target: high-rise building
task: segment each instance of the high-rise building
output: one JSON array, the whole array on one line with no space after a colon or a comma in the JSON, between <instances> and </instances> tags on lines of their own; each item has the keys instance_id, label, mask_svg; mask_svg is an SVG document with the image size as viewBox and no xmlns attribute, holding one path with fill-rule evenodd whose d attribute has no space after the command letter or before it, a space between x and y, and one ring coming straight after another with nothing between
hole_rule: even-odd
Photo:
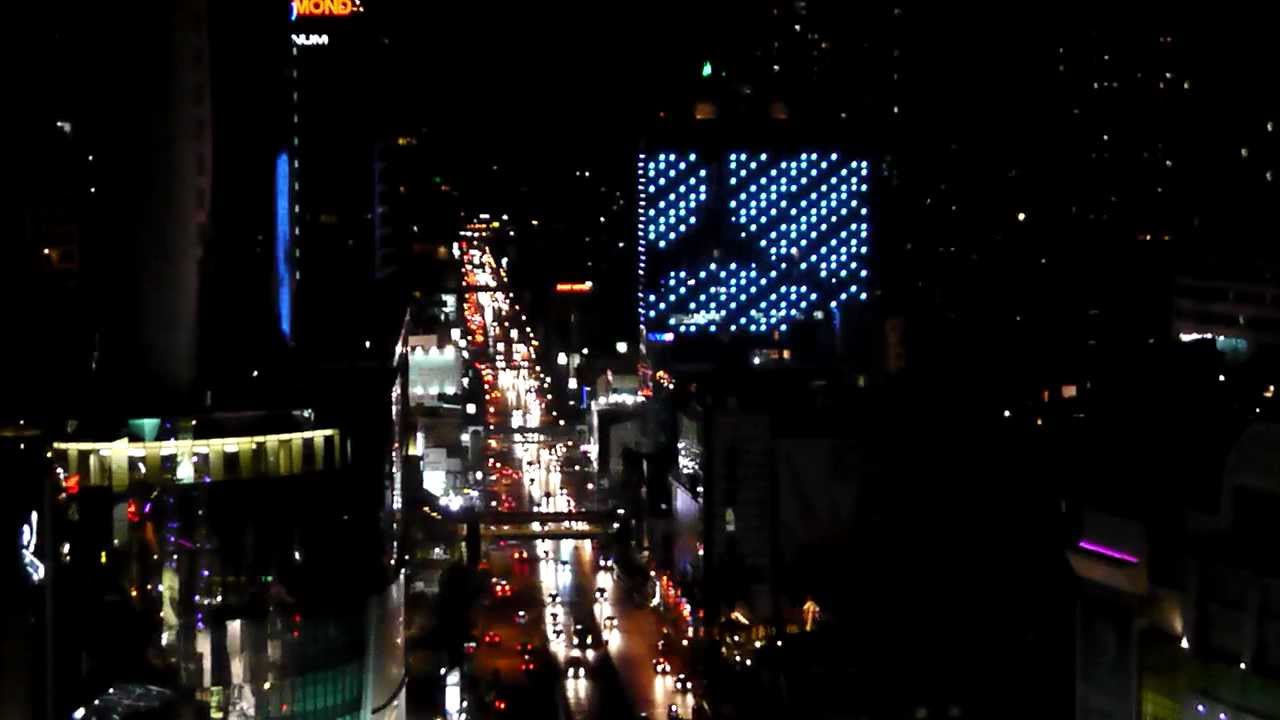
<instances>
[{"instance_id":1,"label":"high-rise building","mask_svg":"<svg viewBox=\"0 0 1280 720\"><path fill-rule=\"evenodd\" d=\"M61 207L74 208L74 222L64 213L57 221L47 208L31 219L32 238L62 225L61 240L49 239L47 257L53 265L78 265L92 302L49 325L88 323L89 352L82 350L82 341L73 339L67 355L96 376L111 378L103 387L113 396L135 401L150 397L181 404L195 393L198 368L197 341L200 258L209 232L211 108L207 6L202 0L173 1L138 21L136 42L121 43L115 29L122 21L105 8L87 8L72 21L50 15L34 26L55 36L48 48L58 56L41 70L52 80L41 92L54 116L41 123L62 134L63 150L48 145L43 173L76 190ZM50 207L45 198L30 205Z\"/></svg>"},{"instance_id":2,"label":"high-rise building","mask_svg":"<svg viewBox=\"0 0 1280 720\"><path fill-rule=\"evenodd\" d=\"M274 306L295 287L271 282L281 255L306 272L307 252L292 239L309 237L369 254L363 269L329 245L318 250L315 270L338 306L349 287L372 275L370 219L373 200L372 136L342 120L367 114L369 106L352 102L343 117L321 92L330 73L339 89L360 90L358 67L302 54L335 49L311 40L312 29L359 18L309 17L309 10L354 7L341 1L298 3L294 23L284 2L273 11L192 0L174 0L127 16L108 6L86 8L74 18L51 14L36 29L53 34L37 107L49 119L20 160L33 181L15 254L28 286L41 288L43 334L22 336L95 377L98 394L73 395L66 403L46 403L41 414L0 419L6 473L22 481L21 517L31 528L27 615L43 648L31 676L57 685L41 688L51 717L68 717L120 680L148 677L183 694L208 714L313 714L326 717L400 717L403 680L396 513L399 494L383 461L391 447L385 403L391 371L345 371L337 381L303 366L287 376L259 363L285 347ZM333 486L329 508L287 531L278 519L313 488L305 478ZM51 365L13 377L51 400L60 372ZM340 557L353 560L341 592L322 586ZM323 333L299 354L312 361L334 343ZM334 334L351 331L351 312L333 319ZM287 231L280 256L274 252L278 218ZM280 607L284 585L299 607L291 613ZM63 63L80 71L80 82L62 82ZM220 479L260 479L237 490ZM11 445L25 458L11 463ZM352 64L367 56L351 49Z\"/></svg>"},{"instance_id":3,"label":"high-rise building","mask_svg":"<svg viewBox=\"0 0 1280 720\"><path fill-rule=\"evenodd\" d=\"M459 191L445 176L446 170L426 146L426 132L410 132L392 135L378 144L373 174L375 199L372 227L374 248L373 274L390 315L400 316L411 300L417 306L431 306L443 311L449 305L456 309L459 272L452 247L464 219ZM453 294L452 300L445 300L441 294Z\"/></svg>"},{"instance_id":4,"label":"high-rise building","mask_svg":"<svg viewBox=\"0 0 1280 720\"><path fill-rule=\"evenodd\" d=\"M304 355L325 363L359 356L367 339L358 327L369 311L375 267L373 222L374 166L378 93L376 64L381 43L362 2L343 0L339 2L293 2L287 27L282 27L278 42L290 48L287 69L288 128L274 163L275 201L274 257L277 303L281 334Z\"/></svg>"},{"instance_id":5,"label":"high-rise building","mask_svg":"<svg viewBox=\"0 0 1280 720\"><path fill-rule=\"evenodd\" d=\"M96 320L85 301L88 288L84 258L92 228L90 224L99 195L94 173L95 150L92 118L69 87L75 87L74 38L57 31L50 17L32 24L28 73L22 73L14 92L15 104L24 108L15 119L19 124L9 166L15 180L15 212L4 213L2 233L11 240L0 247L0 301L11 309L8 338L23 350L6 354L0 361L3 393L12 420L41 408L60 407L85 389L91 370Z\"/></svg>"},{"instance_id":6,"label":"high-rise building","mask_svg":"<svg viewBox=\"0 0 1280 720\"><path fill-rule=\"evenodd\" d=\"M945 110L935 96L953 97L956 92L926 72L925 52L937 41L949 47L963 44L932 25L946 25L940 11L908 11L896 3L847 4L814 0L771 0L713 6L694 18L699 27L715 28L732 14L735 32L708 32L702 57L692 58L685 80L663 105L645 152L649 155L693 151L712 164L729 164L734 153L762 164L836 155L856 162L872 194L859 200L874 220L878 236L870 255L860 246L858 267L822 268L823 256L812 264L819 280L861 278L855 293L848 282L840 291L877 309L841 318L837 332L833 332L831 298L809 298L809 303L821 301L821 323L788 323L789 340L749 355L750 362L791 362L791 345L808 346L806 363L840 357L870 371L884 367L883 347L902 344L902 305L900 288L914 285L912 265L901 251L912 244L913 211L902 208L906 196L927 184L923 170L939 157L933 150L955 131L930 119ZM748 184L730 188L727 175L709 184L713 192L746 191L758 179L741 177ZM659 262L671 252L651 244L642 248L645 263ZM790 272L809 271L809 252L790 264ZM659 343L680 328L646 328ZM771 227L761 240L790 240L790 228L779 237ZM885 341L888 320L895 321L897 342ZM755 221L739 229L750 233L767 225ZM786 198L774 188L777 200L800 203L805 197ZM781 298L793 311L790 286ZM805 232L824 234L830 228L813 227ZM903 353L897 350L893 364L900 367ZM801 301L800 283L796 283L796 305ZM734 197L712 201L726 206ZM696 234L708 233L705 223Z\"/></svg>"}]
</instances>

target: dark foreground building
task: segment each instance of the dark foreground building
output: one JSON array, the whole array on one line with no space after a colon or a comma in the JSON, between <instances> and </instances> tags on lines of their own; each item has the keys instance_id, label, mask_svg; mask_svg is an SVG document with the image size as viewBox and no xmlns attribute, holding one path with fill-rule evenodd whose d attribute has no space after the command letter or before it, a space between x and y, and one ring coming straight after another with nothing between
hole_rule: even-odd
<instances>
[{"instance_id":1,"label":"dark foreground building","mask_svg":"<svg viewBox=\"0 0 1280 720\"><path fill-rule=\"evenodd\" d=\"M52 442L43 463L31 463L28 482L45 488L33 558L45 568L43 575L29 574L34 618L26 639L38 659L31 677L53 705L53 717L68 717L84 706L93 718L93 699L127 683L162 687L172 693L172 703L197 717L401 717L403 582L394 552L387 491L377 479L383 472L382 437L310 409L278 413L219 413L134 419L116 424L86 419Z\"/></svg>"}]
</instances>

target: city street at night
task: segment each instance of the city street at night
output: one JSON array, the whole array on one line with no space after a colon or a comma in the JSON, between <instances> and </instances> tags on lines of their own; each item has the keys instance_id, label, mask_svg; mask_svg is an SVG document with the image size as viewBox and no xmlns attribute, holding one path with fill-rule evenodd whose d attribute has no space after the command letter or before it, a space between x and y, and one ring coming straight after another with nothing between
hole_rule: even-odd
<instances>
[{"instance_id":1,"label":"city street at night","mask_svg":"<svg viewBox=\"0 0 1280 720\"><path fill-rule=\"evenodd\" d=\"M6 14L9 199L0 217L0 292L6 352L0 354L0 530L10 547L0 648L0 720L1140 720L1280 720L1280 430L1280 50L1270 6L906 3L884 0L617 0L601 3L411 2L407 0L149 0L140 4L17 2Z\"/></svg>"}]
</instances>

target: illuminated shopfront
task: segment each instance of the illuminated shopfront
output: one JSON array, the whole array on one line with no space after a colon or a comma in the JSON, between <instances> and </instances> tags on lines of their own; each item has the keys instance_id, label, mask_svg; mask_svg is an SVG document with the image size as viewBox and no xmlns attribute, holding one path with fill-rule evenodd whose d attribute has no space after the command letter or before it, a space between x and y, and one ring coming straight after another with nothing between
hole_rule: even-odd
<instances>
[{"instance_id":1,"label":"illuminated shopfront","mask_svg":"<svg viewBox=\"0 0 1280 720\"><path fill-rule=\"evenodd\" d=\"M78 486L109 487L121 492L133 481L145 481L155 484L177 484L291 476L340 468L345 464L340 431L333 429L317 429L294 432L262 435L136 442L125 439L109 442L57 442L53 444L54 460L70 476L78 475Z\"/></svg>"}]
</instances>

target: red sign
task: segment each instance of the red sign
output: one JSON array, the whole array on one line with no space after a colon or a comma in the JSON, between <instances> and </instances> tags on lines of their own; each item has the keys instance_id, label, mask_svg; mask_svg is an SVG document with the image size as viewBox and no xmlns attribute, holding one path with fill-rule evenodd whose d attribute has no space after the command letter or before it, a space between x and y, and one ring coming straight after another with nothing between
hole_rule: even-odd
<instances>
[{"instance_id":1,"label":"red sign","mask_svg":"<svg viewBox=\"0 0 1280 720\"><path fill-rule=\"evenodd\" d=\"M555 285L555 292L565 294L582 294L591 293L593 286L592 280L583 282L560 282Z\"/></svg>"},{"instance_id":2,"label":"red sign","mask_svg":"<svg viewBox=\"0 0 1280 720\"><path fill-rule=\"evenodd\" d=\"M138 523L140 520L139 508L135 499L129 499L126 506L126 514L127 518L130 523Z\"/></svg>"},{"instance_id":3,"label":"red sign","mask_svg":"<svg viewBox=\"0 0 1280 720\"><path fill-rule=\"evenodd\" d=\"M66 477L63 481L63 485L65 492L69 495L77 495L80 489L80 475L76 473Z\"/></svg>"}]
</instances>

